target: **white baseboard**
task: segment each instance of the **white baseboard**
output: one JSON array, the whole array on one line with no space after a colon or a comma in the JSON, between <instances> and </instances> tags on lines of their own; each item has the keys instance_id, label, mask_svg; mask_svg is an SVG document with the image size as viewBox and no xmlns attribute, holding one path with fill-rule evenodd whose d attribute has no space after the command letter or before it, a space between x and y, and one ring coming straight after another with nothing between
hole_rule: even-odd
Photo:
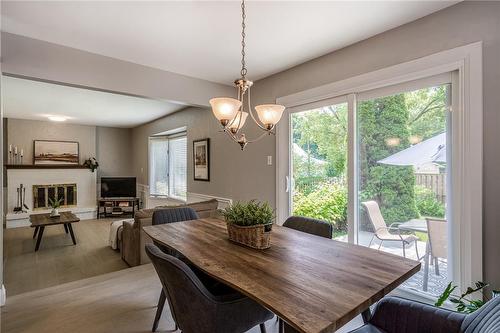
<instances>
[{"instance_id":1,"label":"white baseboard","mask_svg":"<svg viewBox=\"0 0 500 333\"><path fill-rule=\"evenodd\" d=\"M187 195L187 202L190 203L215 199L218 201L218 207L219 209L223 209L231 205L232 203L232 199L219 197L216 196L203 194L188 192Z\"/></svg>"},{"instance_id":2,"label":"white baseboard","mask_svg":"<svg viewBox=\"0 0 500 333\"><path fill-rule=\"evenodd\" d=\"M0 291L0 306L4 306L6 302L6 290L4 285L2 284Z\"/></svg>"}]
</instances>

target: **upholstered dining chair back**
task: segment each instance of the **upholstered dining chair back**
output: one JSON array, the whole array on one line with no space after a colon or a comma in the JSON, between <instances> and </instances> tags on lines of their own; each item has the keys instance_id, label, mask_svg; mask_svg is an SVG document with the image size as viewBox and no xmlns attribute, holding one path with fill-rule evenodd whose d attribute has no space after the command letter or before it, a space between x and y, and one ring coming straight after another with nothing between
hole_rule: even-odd
<instances>
[{"instance_id":1,"label":"upholstered dining chair back","mask_svg":"<svg viewBox=\"0 0 500 333\"><path fill-rule=\"evenodd\" d=\"M145 250L157 272L168 300L173 318L183 333L200 333L227 332L242 333L261 323L261 332L263 329L263 323L273 317L271 312L247 297L234 291L230 293L217 294L210 291L184 262L163 252L155 245L147 244Z\"/></svg>"},{"instance_id":2,"label":"upholstered dining chair back","mask_svg":"<svg viewBox=\"0 0 500 333\"><path fill-rule=\"evenodd\" d=\"M189 207L179 207L177 208L173 208L159 209L154 212L152 218L152 224L155 225L171 223L190 220L194 220L200 218L196 212L193 208Z\"/></svg>"},{"instance_id":3,"label":"upholstered dining chair back","mask_svg":"<svg viewBox=\"0 0 500 333\"><path fill-rule=\"evenodd\" d=\"M325 221L320 220L306 217L298 216L290 216L283 224L283 226L314 235L331 239L333 235L333 228L331 224Z\"/></svg>"}]
</instances>

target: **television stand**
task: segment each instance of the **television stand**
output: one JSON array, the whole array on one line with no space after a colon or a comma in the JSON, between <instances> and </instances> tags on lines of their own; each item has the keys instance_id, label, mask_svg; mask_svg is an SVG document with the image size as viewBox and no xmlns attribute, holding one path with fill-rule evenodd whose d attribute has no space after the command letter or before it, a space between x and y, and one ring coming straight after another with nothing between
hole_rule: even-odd
<instances>
[{"instance_id":1,"label":"television stand","mask_svg":"<svg viewBox=\"0 0 500 333\"><path fill-rule=\"evenodd\" d=\"M97 213L97 218L118 217L126 215L130 215L134 217L136 209L139 209L139 198L98 198ZM130 209L124 209L128 207Z\"/></svg>"}]
</instances>

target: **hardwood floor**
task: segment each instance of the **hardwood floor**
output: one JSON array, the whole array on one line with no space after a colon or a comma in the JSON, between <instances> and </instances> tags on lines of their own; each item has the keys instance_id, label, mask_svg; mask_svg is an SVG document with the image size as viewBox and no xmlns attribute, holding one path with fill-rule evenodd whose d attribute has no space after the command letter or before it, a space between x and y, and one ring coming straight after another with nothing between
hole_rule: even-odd
<instances>
[{"instance_id":1,"label":"hardwood floor","mask_svg":"<svg viewBox=\"0 0 500 333\"><path fill-rule=\"evenodd\" d=\"M109 226L113 219L102 219L98 220L83 220L72 225L77 239L77 246L73 245L70 235L64 232L63 225L46 227L39 251L35 252L35 241L33 237L33 228L27 227L20 228L4 229L4 281L8 297L31 291L54 286L61 284L128 268L127 264L120 258L120 253L111 249L108 245Z\"/></svg>"},{"instance_id":2,"label":"hardwood floor","mask_svg":"<svg viewBox=\"0 0 500 333\"><path fill-rule=\"evenodd\" d=\"M58 332L87 333L112 333L116 332L125 333L131 332L138 333L150 332L154 317L161 285L151 264L147 264L53 287L26 293L7 298L7 303L1 310L1 332L8 333L49 333ZM172 332L174 325L167 305L165 309L160 321L159 332ZM278 328L275 319L271 319L266 324L268 333L278 333ZM354 323L350 323L337 332L347 332L360 324L359 317ZM246 333L260 333L258 326Z\"/></svg>"}]
</instances>

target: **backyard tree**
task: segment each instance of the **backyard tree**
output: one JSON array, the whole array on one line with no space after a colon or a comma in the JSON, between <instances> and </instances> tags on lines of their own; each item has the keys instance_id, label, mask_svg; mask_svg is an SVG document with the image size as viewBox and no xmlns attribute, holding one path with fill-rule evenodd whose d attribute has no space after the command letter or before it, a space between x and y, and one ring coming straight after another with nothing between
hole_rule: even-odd
<instances>
[{"instance_id":1,"label":"backyard tree","mask_svg":"<svg viewBox=\"0 0 500 333\"><path fill-rule=\"evenodd\" d=\"M405 221L418 216L415 199L415 178L412 167L392 166L380 164L378 161L408 147L409 130L408 126L409 114L404 93L359 103L358 123L359 135L359 153L360 175L361 200L376 200L379 204L383 215L387 223Z\"/></svg>"}]
</instances>

